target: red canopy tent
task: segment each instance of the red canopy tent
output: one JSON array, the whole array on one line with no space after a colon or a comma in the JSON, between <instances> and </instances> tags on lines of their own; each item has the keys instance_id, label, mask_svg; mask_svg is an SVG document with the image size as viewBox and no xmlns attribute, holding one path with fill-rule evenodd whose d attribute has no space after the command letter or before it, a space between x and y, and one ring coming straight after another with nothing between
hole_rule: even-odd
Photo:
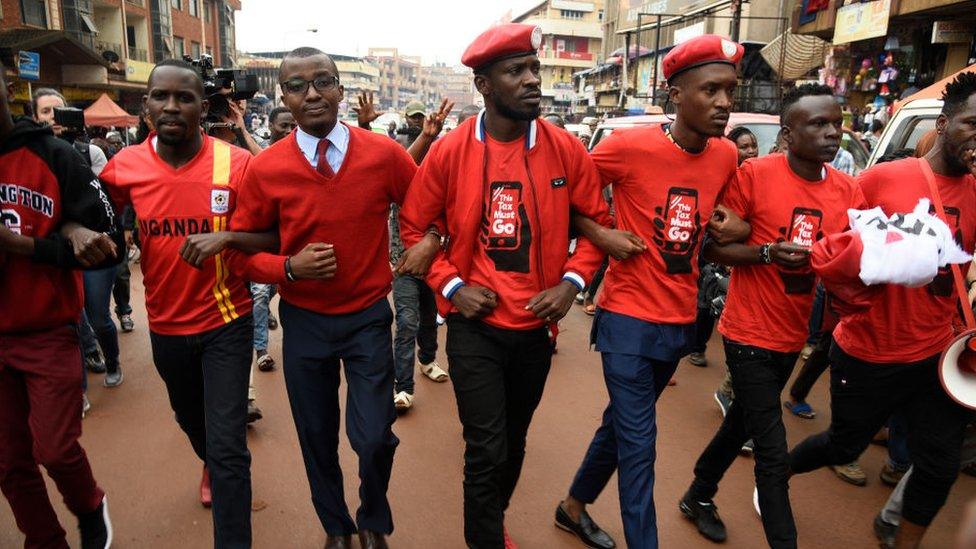
<instances>
[{"instance_id":1,"label":"red canopy tent","mask_svg":"<svg viewBox=\"0 0 976 549\"><path fill-rule=\"evenodd\" d=\"M973 64L950 75L921 90L902 100L895 102L893 112L898 110L908 102L920 99L941 99L946 86L956 78L956 76L963 72L976 72L976 64Z\"/></svg>"},{"instance_id":2,"label":"red canopy tent","mask_svg":"<svg viewBox=\"0 0 976 549\"><path fill-rule=\"evenodd\" d=\"M126 127L137 126L139 122L138 116L130 115L109 98L108 95L103 93L91 106L84 110L85 124L89 126L110 127L108 126Z\"/></svg>"}]
</instances>

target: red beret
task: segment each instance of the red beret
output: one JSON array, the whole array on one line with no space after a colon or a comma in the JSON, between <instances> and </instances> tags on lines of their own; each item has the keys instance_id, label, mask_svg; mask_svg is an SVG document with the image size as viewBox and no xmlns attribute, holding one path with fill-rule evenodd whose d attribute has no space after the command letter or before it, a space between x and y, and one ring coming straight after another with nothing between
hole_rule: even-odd
<instances>
[{"instance_id":1,"label":"red beret","mask_svg":"<svg viewBox=\"0 0 976 549\"><path fill-rule=\"evenodd\" d=\"M669 51L663 61L663 74L666 81L684 71L704 65L714 63L724 63L736 66L745 53L743 46L717 35L702 35L681 43Z\"/></svg>"},{"instance_id":2,"label":"red beret","mask_svg":"<svg viewBox=\"0 0 976 549\"><path fill-rule=\"evenodd\" d=\"M541 28L535 25L510 23L493 27L479 35L468 47L462 56L461 61L464 65L477 70L492 62L507 58L525 55L536 54L541 45L542 39L542 33Z\"/></svg>"}]
</instances>

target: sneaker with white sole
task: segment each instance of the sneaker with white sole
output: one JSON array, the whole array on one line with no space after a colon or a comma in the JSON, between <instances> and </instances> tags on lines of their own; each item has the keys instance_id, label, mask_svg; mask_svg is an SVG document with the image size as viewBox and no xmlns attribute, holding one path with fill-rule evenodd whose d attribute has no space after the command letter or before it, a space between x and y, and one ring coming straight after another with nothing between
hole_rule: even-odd
<instances>
[{"instance_id":1,"label":"sneaker with white sole","mask_svg":"<svg viewBox=\"0 0 976 549\"><path fill-rule=\"evenodd\" d=\"M424 375L433 381L440 383L446 382L449 378L448 373L441 368L436 360L435 360L427 364L420 364L420 370Z\"/></svg>"},{"instance_id":2,"label":"sneaker with white sole","mask_svg":"<svg viewBox=\"0 0 976 549\"><path fill-rule=\"evenodd\" d=\"M404 391L401 391L394 396L394 403L395 407L398 412L404 412L408 410L412 407L414 396L411 394Z\"/></svg>"},{"instance_id":3,"label":"sneaker with white sole","mask_svg":"<svg viewBox=\"0 0 976 549\"><path fill-rule=\"evenodd\" d=\"M758 488L757 486L754 490L752 499L753 503L754 509L758 516L761 518L762 514L759 502Z\"/></svg>"},{"instance_id":4,"label":"sneaker with white sole","mask_svg":"<svg viewBox=\"0 0 976 549\"><path fill-rule=\"evenodd\" d=\"M110 520L107 502L107 498L103 496L102 501L94 511L78 516L81 545L81 549L107 549L111 546L113 535L112 525Z\"/></svg>"},{"instance_id":5,"label":"sneaker with white sole","mask_svg":"<svg viewBox=\"0 0 976 549\"><path fill-rule=\"evenodd\" d=\"M114 372L107 372L103 380L103 385L108 388L112 388L117 387L123 383L124 378L122 370L120 366L117 366Z\"/></svg>"}]
</instances>

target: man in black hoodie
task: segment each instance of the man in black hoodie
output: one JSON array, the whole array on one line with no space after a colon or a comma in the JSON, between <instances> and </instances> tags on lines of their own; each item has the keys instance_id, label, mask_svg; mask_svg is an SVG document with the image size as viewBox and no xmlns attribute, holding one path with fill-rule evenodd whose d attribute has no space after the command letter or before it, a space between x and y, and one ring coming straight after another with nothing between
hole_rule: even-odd
<instances>
[{"instance_id":1,"label":"man in black hoodie","mask_svg":"<svg viewBox=\"0 0 976 549\"><path fill-rule=\"evenodd\" d=\"M12 90L0 68L0 287L5 290L0 302L0 489L9 502L19 529L26 535L25 547L67 548L66 535L53 511L38 465L43 465L61 493L68 509L78 517L82 549L108 548L111 544L112 532L105 495L95 481L87 457L78 440L81 434L82 371L76 323L82 308L81 275L75 268L103 268L119 262L124 255L123 235L116 227L114 210L100 182L73 146L55 137L51 129L24 118L12 119L7 101Z\"/></svg>"}]
</instances>

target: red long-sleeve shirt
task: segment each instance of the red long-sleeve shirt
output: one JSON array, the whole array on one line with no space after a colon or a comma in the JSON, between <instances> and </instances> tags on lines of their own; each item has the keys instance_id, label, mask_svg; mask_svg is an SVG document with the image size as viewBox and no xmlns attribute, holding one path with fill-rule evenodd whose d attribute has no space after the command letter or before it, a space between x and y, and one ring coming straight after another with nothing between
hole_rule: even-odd
<instances>
[{"instance_id":1,"label":"red long-sleeve shirt","mask_svg":"<svg viewBox=\"0 0 976 549\"><path fill-rule=\"evenodd\" d=\"M516 143L500 143L487 136L479 114L434 144L417 174L400 214L402 235L406 246L415 244L431 224L445 225L451 241L447 251L436 258L426 279L437 294L439 311L445 316L452 309L448 297L462 284L489 285L498 296L499 306L483 320L489 324L506 329L530 329L544 324L523 308L534 293L556 285L565 277L584 287L603 259L604 254L585 238L581 237L573 257L568 255L570 217L571 209L608 227L611 223L608 208L602 197L599 174L581 143L568 133L543 121L533 121L525 137Z\"/></svg>"},{"instance_id":2,"label":"red long-sleeve shirt","mask_svg":"<svg viewBox=\"0 0 976 549\"><path fill-rule=\"evenodd\" d=\"M387 220L391 203L401 204L417 167L403 148L386 136L351 127L349 142L340 170L330 180L319 174L302 153L293 133L265 150L252 161L244 178L231 226L234 231L261 232L278 228L281 245L279 254L263 253L248 255L237 252L228 255L231 268L251 281L279 284L282 298L290 304L324 314L344 314L360 311L388 294L393 276L388 261L389 237ZM299 253L308 243L322 242L333 245L338 268L335 277L324 280L302 280L290 282L286 279L284 265L286 258Z\"/></svg>"}]
</instances>

